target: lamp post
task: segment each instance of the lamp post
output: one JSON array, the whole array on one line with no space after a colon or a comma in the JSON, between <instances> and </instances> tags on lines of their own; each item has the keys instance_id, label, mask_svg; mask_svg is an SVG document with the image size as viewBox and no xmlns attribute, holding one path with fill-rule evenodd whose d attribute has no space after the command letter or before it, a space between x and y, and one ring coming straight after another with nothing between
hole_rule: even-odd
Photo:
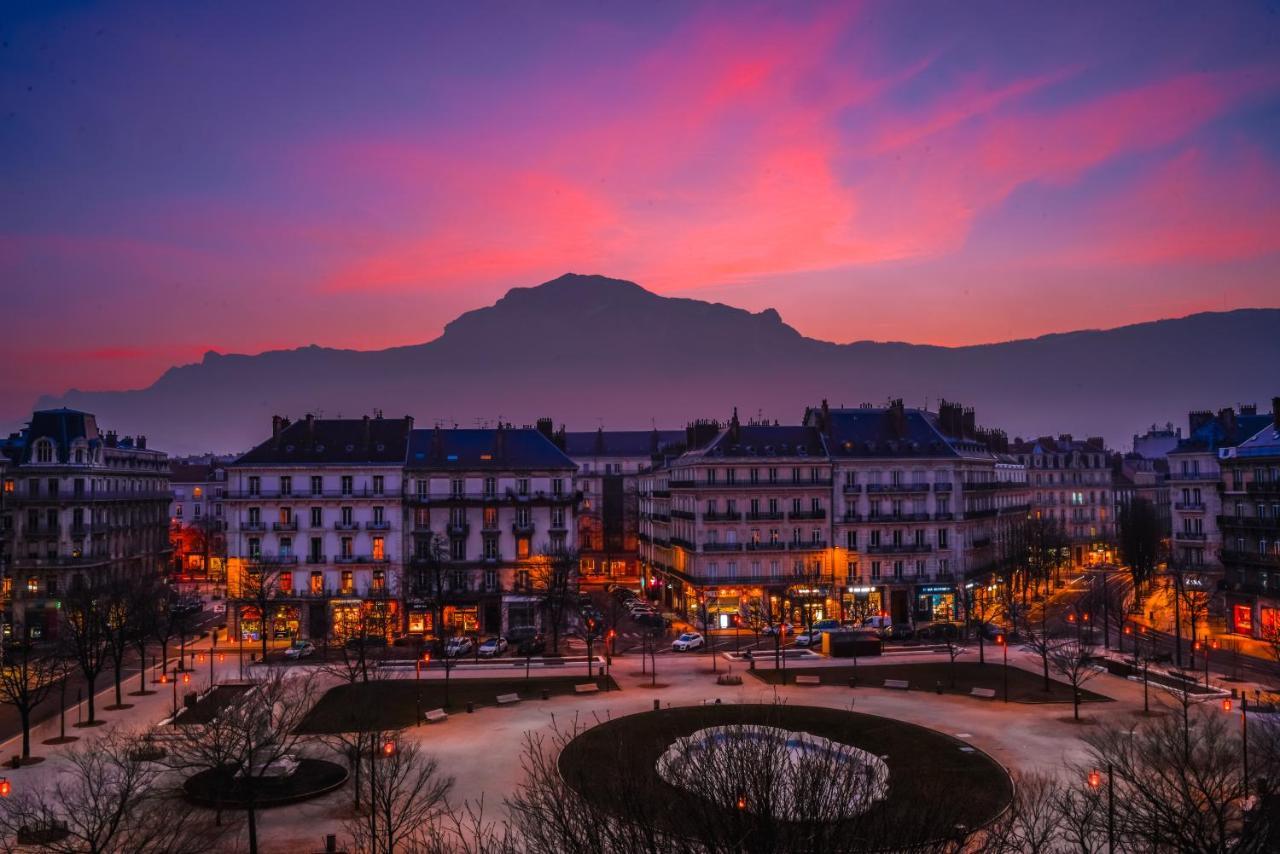
<instances>
[{"instance_id":1,"label":"lamp post","mask_svg":"<svg viewBox=\"0 0 1280 854\"><path fill-rule=\"evenodd\" d=\"M1002 647L1003 653L1003 694L1005 703L1009 703L1008 678L1008 656L1007 654L1008 646L1006 637L1002 634L998 634L995 639L997 644Z\"/></svg>"},{"instance_id":2,"label":"lamp post","mask_svg":"<svg viewBox=\"0 0 1280 854\"><path fill-rule=\"evenodd\" d=\"M1242 747L1242 770L1243 776L1242 795L1244 800L1248 800L1249 782L1248 752L1247 717L1247 693L1242 692L1241 699L1241 725ZM1229 698L1222 701L1222 708L1224 712L1230 713L1232 709L1232 702Z\"/></svg>"},{"instance_id":3,"label":"lamp post","mask_svg":"<svg viewBox=\"0 0 1280 854\"><path fill-rule=\"evenodd\" d=\"M1109 854L1114 854L1115 850L1114 789L1114 780L1113 767L1111 763L1107 763L1106 769L1107 799L1107 826L1108 848ZM1096 770L1091 770L1087 777L1087 782L1090 788L1097 790L1102 784L1102 774Z\"/></svg>"}]
</instances>

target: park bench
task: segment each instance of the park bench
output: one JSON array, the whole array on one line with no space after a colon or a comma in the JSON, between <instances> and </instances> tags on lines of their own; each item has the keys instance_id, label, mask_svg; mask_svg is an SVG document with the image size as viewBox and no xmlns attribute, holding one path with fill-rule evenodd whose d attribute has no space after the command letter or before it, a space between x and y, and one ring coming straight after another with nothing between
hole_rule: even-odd
<instances>
[{"instance_id":1,"label":"park bench","mask_svg":"<svg viewBox=\"0 0 1280 854\"><path fill-rule=\"evenodd\" d=\"M884 679L884 687L887 688L903 690L910 690L910 684L908 680L894 679Z\"/></svg>"},{"instance_id":2,"label":"park bench","mask_svg":"<svg viewBox=\"0 0 1280 854\"><path fill-rule=\"evenodd\" d=\"M520 696L516 693L509 693L496 696L496 700L499 705L505 705L517 703L521 700Z\"/></svg>"},{"instance_id":3,"label":"park bench","mask_svg":"<svg viewBox=\"0 0 1280 854\"><path fill-rule=\"evenodd\" d=\"M970 691L971 696L993 699L996 695L996 690L988 688L974 687Z\"/></svg>"},{"instance_id":4,"label":"park bench","mask_svg":"<svg viewBox=\"0 0 1280 854\"><path fill-rule=\"evenodd\" d=\"M599 686L595 683L584 683L582 684L576 684L574 687L575 693L580 694L595 693L599 691Z\"/></svg>"},{"instance_id":5,"label":"park bench","mask_svg":"<svg viewBox=\"0 0 1280 854\"><path fill-rule=\"evenodd\" d=\"M425 719L427 722L432 723L447 720L448 715L442 708L438 708L426 712Z\"/></svg>"},{"instance_id":6,"label":"park bench","mask_svg":"<svg viewBox=\"0 0 1280 854\"><path fill-rule=\"evenodd\" d=\"M708 698L702 700L701 703L703 705L714 705L721 704L721 700L718 698Z\"/></svg>"},{"instance_id":7,"label":"park bench","mask_svg":"<svg viewBox=\"0 0 1280 854\"><path fill-rule=\"evenodd\" d=\"M820 677L815 675L796 675L794 678L795 684L800 685L820 685Z\"/></svg>"}]
</instances>

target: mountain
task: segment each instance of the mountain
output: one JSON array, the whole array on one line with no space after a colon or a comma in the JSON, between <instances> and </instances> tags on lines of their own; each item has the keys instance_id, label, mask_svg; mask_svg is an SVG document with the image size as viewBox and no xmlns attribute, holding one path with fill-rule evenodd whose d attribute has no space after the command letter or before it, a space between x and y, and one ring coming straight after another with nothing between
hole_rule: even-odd
<instances>
[{"instance_id":1,"label":"mountain","mask_svg":"<svg viewBox=\"0 0 1280 854\"><path fill-rule=\"evenodd\" d=\"M1256 401L1263 406L1278 392L1280 309L1247 309L986 345L955 347L869 342L838 344L803 337L771 309L755 313L721 304L658 296L633 283L604 277L569 274L533 288L514 288L492 306L465 313L447 325L441 337L423 344L369 352L310 347L251 355L208 354L198 363L172 368L145 390L70 393L40 399L40 408L65 405L93 412L114 430L146 433L152 446L175 452L244 450L265 437L273 414L300 416L308 411L353 416L379 409L389 417L414 414L419 424L474 424L477 417L528 423L545 414L576 429L679 426L696 417L726 417L735 405L746 415L797 422L805 406L826 398L835 406L901 397L916 407L943 397L976 406L979 423L1004 429L1012 436L1063 432L1103 436L1119 447L1154 422L1183 423L1188 410Z\"/></svg>"}]
</instances>

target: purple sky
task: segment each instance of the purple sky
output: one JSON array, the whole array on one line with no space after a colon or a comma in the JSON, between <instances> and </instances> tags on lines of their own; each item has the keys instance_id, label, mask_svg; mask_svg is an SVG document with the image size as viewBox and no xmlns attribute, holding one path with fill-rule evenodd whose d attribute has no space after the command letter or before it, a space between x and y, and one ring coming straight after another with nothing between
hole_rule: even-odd
<instances>
[{"instance_id":1,"label":"purple sky","mask_svg":"<svg viewBox=\"0 0 1280 854\"><path fill-rule=\"evenodd\" d=\"M110 8L42 2L6 4L0 35L0 421L20 417L40 392L145 386L169 365L196 360L204 350L248 352L313 343L369 349L432 339L455 314L570 270L629 278L661 293L713 299L757 310L771 305L804 334L839 341L873 338L960 345L1241 306L1280 306L1280 14L1253 4L875 4L513 3L239 4L112 4Z\"/></svg>"}]
</instances>

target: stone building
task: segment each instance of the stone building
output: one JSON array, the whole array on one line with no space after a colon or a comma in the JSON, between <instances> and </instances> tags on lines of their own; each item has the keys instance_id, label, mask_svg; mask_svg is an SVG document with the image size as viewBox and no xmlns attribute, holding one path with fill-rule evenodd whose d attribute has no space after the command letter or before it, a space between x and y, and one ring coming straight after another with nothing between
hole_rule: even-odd
<instances>
[{"instance_id":1,"label":"stone building","mask_svg":"<svg viewBox=\"0 0 1280 854\"><path fill-rule=\"evenodd\" d=\"M204 588L215 589L226 583L226 516L225 511L226 467L234 458L220 458L213 455L171 460L170 538L173 548L172 563L169 576L173 584L195 589Z\"/></svg>"},{"instance_id":2,"label":"stone building","mask_svg":"<svg viewBox=\"0 0 1280 854\"><path fill-rule=\"evenodd\" d=\"M1222 538L1223 583L1229 630L1257 638L1280 639L1280 397L1276 397L1263 427L1237 445L1219 450L1221 472L1222 512L1216 519Z\"/></svg>"},{"instance_id":3,"label":"stone building","mask_svg":"<svg viewBox=\"0 0 1280 854\"><path fill-rule=\"evenodd\" d=\"M169 562L169 463L166 454L147 448L145 437L119 437L114 431L100 432L94 414L65 409L35 411L28 426L0 443L0 452L10 460L3 480L7 512L12 521L10 566L3 582L7 624L21 624L32 639L52 639L58 634L61 597L74 588L121 580L141 582L160 577Z\"/></svg>"},{"instance_id":4,"label":"stone building","mask_svg":"<svg viewBox=\"0 0 1280 854\"><path fill-rule=\"evenodd\" d=\"M1082 440L1065 434L1055 437L1045 436L1030 440L1016 439L1009 450L1026 468L1033 511L1051 519L1060 521L1071 546L1072 563L1077 567L1112 562L1115 558L1115 504L1112 494L1112 469L1109 454L1101 437L1092 437Z\"/></svg>"},{"instance_id":5,"label":"stone building","mask_svg":"<svg viewBox=\"0 0 1280 854\"><path fill-rule=\"evenodd\" d=\"M229 618L245 640L304 638L341 640L359 634L397 635L402 629L401 588L405 556L403 474L412 418L322 419L309 415L295 422L274 416L271 437L227 466L223 503L226 523L228 597L233 602Z\"/></svg>"}]
</instances>

